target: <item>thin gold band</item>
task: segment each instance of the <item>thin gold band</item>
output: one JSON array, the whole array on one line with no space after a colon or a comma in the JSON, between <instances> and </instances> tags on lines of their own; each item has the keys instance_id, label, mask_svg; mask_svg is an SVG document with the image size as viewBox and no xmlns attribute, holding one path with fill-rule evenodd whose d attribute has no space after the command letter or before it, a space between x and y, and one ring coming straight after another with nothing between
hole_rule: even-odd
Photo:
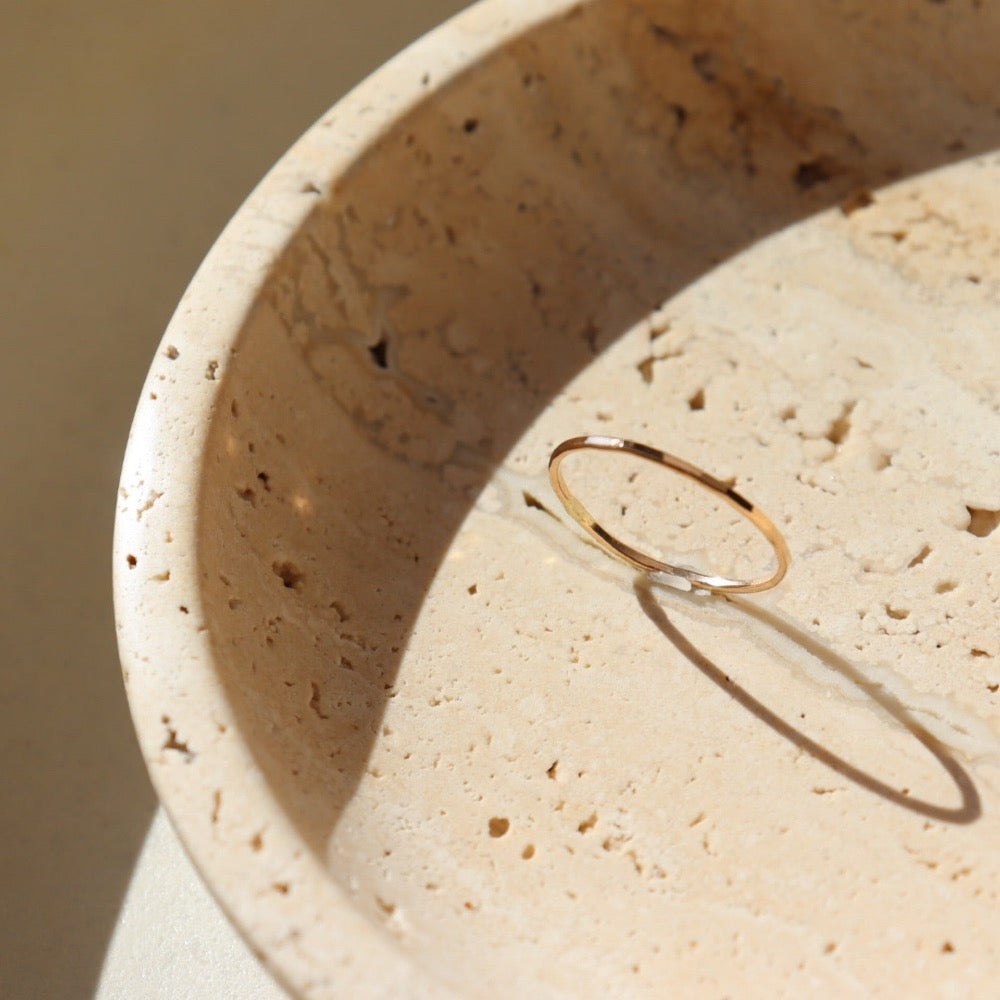
<instances>
[{"instance_id":1,"label":"thin gold band","mask_svg":"<svg viewBox=\"0 0 1000 1000\"><path fill-rule=\"evenodd\" d=\"M731 487L690 463L653 447L616 437L589 435L567 439L555 448L549 459L549 475L554 490L567 511L604 549L621 558L633 567L648 572L661 582L682 590L698 589L726 593L752 593L770 589L782 581L790 562L790 554L784 538L769 518ZM749 520L764 536L772 546L777 560L777 568L771 575L749 580L736 580L721 576L704 574L687 567L671 565L649 556L618 539L599 524L568 488L560 470L561 462L569 452L585 449L625 452L678 472L719 495Z\"/></svg>"}]
</instances>

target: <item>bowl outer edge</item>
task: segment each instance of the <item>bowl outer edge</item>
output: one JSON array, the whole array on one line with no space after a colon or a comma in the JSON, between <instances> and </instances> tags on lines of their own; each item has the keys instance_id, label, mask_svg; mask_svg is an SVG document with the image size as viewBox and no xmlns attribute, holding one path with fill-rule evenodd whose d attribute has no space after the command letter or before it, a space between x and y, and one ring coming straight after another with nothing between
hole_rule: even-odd
<instances>
[{"instance_id":1,"label":"bowl outer edge","mask_svg":"<svg viewBox=\"0 0 1000 1000\"><path fill-rule=\"evenodd\" d=\"M263 281L322 195L398 119L459 73L532 26L577 5L573 0L480 0L405 48L326 112L275 164L232 217L196 272L167 327L145 381L129 435L119 487L113 546L113 587L118 646L131 713L151 779L183 845L212 894L260 959L291 995L314 998L331 996L445 998L455 994L408 957L389 932L362 915L286 819L241 737L212 664L212 647L203 623L197 555L198 478L208 433L232 348ZM419 86L423 71L433 70L433 86Z\"/></svg>"}]
</instances>

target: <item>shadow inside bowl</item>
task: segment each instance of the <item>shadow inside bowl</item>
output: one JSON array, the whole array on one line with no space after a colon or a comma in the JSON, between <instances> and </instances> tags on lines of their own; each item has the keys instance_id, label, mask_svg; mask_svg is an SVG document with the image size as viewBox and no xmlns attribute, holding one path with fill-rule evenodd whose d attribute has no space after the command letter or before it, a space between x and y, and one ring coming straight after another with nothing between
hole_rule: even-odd
<instances>
[{"instance_id":1,"label":"shadow inside bowl","mask_svg":"<svg viewBox=\"0 0 1000 1000\"><path fill-rule=\"evenodd\" d=\"M596 0L564 12L515 39L433 93L393 126L318 203L272 273L237 343L203 461L199 559L216 663L241 729L273 791L309 846L328 860L332 833L364 774L416 620L454 536L505 455L572 377L618 337L692 280L752 242L824 207L860 210L880 185L1000 146L992 69L1000 11L989 6L961 15L947 6L905 1L873 6L679 2L667 4Z\"/></svg>"}]
</instances>

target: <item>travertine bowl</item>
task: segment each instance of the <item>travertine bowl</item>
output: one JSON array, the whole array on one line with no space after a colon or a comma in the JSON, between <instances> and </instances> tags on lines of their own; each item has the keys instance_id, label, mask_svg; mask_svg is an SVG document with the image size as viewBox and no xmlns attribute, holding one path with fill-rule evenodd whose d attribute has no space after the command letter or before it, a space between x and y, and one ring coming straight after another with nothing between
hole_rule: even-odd
<instances>
[{"instance_id":1,"label":"travertine bowl","mask_svg":"<svg viewBox=\"0 0 1000 1000\"><path fill-rule=\"evenodd\" d=\"M135 722L153 779L190 853L229 914L291 993L304 997L986 996L996 990L1000 731L1000 348L999 6L981 3L731 0L547 2L498 0L478 5L402 54L332 110L274 168L223 233L177 308L144 387L122 476L114 557L121 654ZM544 465L560 439L596 432L647 440L734 481L783 529L794 557L787 579L769 595L730 601L648 588L584 541L551 496ZM692 563L747 574L769 555L739 519L655 468L585 454L569 472L589 506L625 537Z\"/></svg>"}]
</instances>

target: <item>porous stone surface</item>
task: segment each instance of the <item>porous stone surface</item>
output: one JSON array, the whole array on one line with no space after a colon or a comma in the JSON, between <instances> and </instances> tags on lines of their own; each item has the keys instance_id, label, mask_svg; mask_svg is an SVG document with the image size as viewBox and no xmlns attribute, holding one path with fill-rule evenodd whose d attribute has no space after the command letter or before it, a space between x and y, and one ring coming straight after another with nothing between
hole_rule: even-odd
<instances>
[{"instance_id":1,"label":"porous stone surface","mask_svg":"<svg viewBox=\"0 0 1000 1000\"><path fill-rule=\"evenodd\" d=\"M315 125L242 209L187 292L151 370L123 474L115 557L121 651L138 731L154 779L193 857L266 962L297 996L755 997L987 995L1000 974L996 934L1000 775L1000 207L993 62L1000 12L986 4L593 3L493 3L476 7L403 55ZM783 530L794 559L784 583L765 595L729 600L651 588L584 540L551 493L544 469L557 442L584 433L618 434L669 450L734 483ZM752 575L770 552L736 512L651 464L584 453L565 463L573 487L605 524L634 543L708 569Z\"/></svg>"}]
</instances>

